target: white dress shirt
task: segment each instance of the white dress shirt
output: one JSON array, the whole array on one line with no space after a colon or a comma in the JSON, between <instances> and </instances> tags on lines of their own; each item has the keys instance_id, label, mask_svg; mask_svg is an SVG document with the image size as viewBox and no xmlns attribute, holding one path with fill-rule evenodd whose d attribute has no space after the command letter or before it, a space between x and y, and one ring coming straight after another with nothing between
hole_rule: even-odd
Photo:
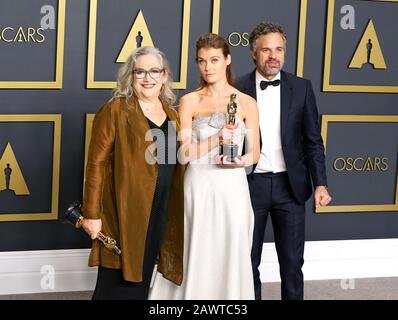
<instances>
[{"instance_id":1,"label":"white dress shirt","mask_svg":"<svg viewBox=\"0 0 398 320\"><path fill-rule=\"evenodd\" d=\"M254 173L274 172L273 173L283 172L287 170L282 150L281 139L281 106L281 95L280 90L281 86L269 86L265 89L261 91L260 84L262 80L267 81L280 80L280 72L271 80L266 79L256 71L256 87L257 103L259 111L259 118L260 130L262 141L262 146L259 160Z\"/></svg>"}]
</instances>

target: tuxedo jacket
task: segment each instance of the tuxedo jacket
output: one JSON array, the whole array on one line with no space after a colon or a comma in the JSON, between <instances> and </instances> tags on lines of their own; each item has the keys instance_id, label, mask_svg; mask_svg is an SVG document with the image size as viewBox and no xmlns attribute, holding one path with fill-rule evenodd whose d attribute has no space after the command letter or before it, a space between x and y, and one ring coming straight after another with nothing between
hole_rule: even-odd
<instances>
[{"instance_id":1,"label":"tuxedo jacket","mask_svg":"<svg viewBox=\"0 0 398 320\"><path fill-rule=\"evenodd\" d=\"M292 191L297 201L302 204L309 198L312 193L312 186L327 186L324 150L323 142L320 133L319 119L316 101L312 86L310 81L296 76L287 72L281 71L281 84L280 82L281 103L280 107L281 136L282 148L289 181ZM238 79L235 86L241 91L251 96L257 100L256 93L256 77L254 71ZM260 147L262 146L261 135L260 133ZM250 174L253 174L255 166Z\"/></svg>"}]
</instances>

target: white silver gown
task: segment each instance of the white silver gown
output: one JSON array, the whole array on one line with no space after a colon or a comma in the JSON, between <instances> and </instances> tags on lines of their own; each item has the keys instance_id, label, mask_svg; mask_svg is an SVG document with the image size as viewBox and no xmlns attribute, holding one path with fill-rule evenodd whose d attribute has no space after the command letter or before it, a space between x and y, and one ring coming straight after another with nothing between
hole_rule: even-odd
<instances>
[{"instance_id":1,"label":"white silver gown","mask_svg":"<svg viewBox=\"0 0 398 320\"><path fill-rule=\"evenodd\" d=\"M243 299L247 300L254 299L253 277L250 257L254 219L245 168L226 168L215 164L215 157L218 152L218 148L213 148L211 152L199 159L189 163L185 173L184 198L184 270L182 286L178 286L167 280L159 273L155 272L150 292L149 299L161 300L166 299L213 300ZM212 116L204 116L194 120L192 126L192 143L203 140L216 133L226 120L225 114L216 111ZM239 137L237 142L241 154L246 128L244 122L237 116Z\"/></svg>"}]
</instances>

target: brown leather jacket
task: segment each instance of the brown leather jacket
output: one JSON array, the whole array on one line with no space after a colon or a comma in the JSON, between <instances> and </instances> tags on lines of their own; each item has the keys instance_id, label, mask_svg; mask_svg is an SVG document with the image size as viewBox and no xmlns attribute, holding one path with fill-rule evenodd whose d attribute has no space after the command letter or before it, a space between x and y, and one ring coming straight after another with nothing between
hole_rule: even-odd
<instances>
[{"instance_id":1,"label":"brown leather jacket","mask_svg":"<svg viewBox=\"0 0 398 320\"><path fill-rule=\"evenodd\" d=\"M121 256L103 246L98 240L94 240L89 260L89 266L95 266L100 265L104 267L122 269L125 280L133 282L141 282L146 237L157 176L157 165L151 165L146 160L146 155L153 158L153 154L148 153L149 147L154 141L145 141L145 135L150 128L136 98L130 98L127 105L125 98L113 100L107 103L98 110L94 120L86 170L83 205L82 210L85 218L92 219L102 218L102 231L115 239L122 252ZM168 213L168 221L163 242L160 251L158 269L164 277L179 285L182 281L183 267L183 237L184 233L183 212L183 184L184 166L177 163L170 193ZM170 120L175 122L177 134L180 127L177 111L164 103L163 107Z\"/></svg>"}]
</instances>

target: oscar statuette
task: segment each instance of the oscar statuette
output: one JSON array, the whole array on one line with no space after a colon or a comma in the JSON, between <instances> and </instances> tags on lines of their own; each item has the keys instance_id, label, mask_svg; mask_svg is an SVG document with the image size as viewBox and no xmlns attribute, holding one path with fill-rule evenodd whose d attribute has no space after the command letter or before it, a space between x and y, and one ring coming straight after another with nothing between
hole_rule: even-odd
<instances>
[{"instance_id":1,"label":"oscar statuette","mask_svg":"<svg viewBox=\"0 0 398 320\"><path fill-rule=\"evenodd\" d=\"M81 203L78 201L74 201L69 207L65 213L61 220L64 223L69 223L76 227L74 228L79 228L83 225L85 220L81 212ZM102 242L105 247L111 250L114 250L117 254L121 255L121 250L117 246L116 240L110 237L105 235L100 231L95 238Z\"/></svg>"},{"instance_id":2,"label":"oscar statuette","mask_svg":"<svg viewBox=\"0 0 398 320\"><path fill-rule=\"evenodd\" d=\"M221 149L220 154L221 154L226 157L227 161L233 162L236 160L234 160L238 155L238 145L234 143L232 139L227 139L229 140L223 140L220 147ZM236 98L236 94L231 94L230 97L230 101L227 106L226 121L226 125L230 128L234 127L236 121L237 105Z\"/></svg>"}]
</instances>

